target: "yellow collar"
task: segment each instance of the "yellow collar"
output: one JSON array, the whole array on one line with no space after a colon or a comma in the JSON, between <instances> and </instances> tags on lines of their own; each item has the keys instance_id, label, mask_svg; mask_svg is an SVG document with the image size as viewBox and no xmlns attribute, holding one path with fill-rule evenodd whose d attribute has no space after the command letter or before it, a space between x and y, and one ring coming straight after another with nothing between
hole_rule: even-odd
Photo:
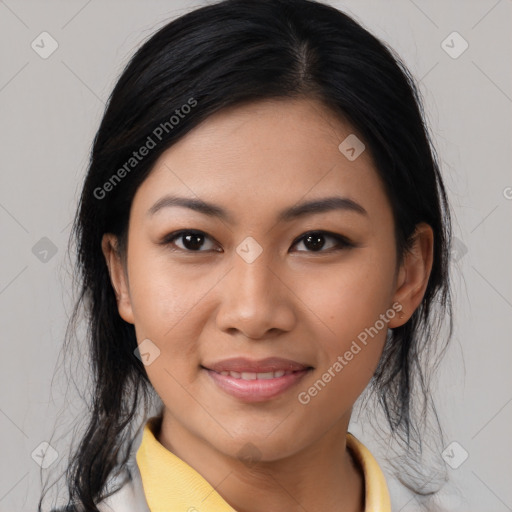
<instances>
[{"instance_id":1,"label":"yellow collar","mask_svg":"<svg viewBox=\"0 0 512 512\"><path fill-rule=\"evenodd\" d=\"M146 499L151 512L182 510L207 510L211 512L236 512L214 489L200 474L185 462L164 447L157 439L155 434L160 427L161 416L153 416L145 424L141 443L136 454L137 465L140 471ZM347 432L347 446L362 469L364 475L365 495L365 512L391 512L390 500L385 478L376 460L367 448L351 434Z\"/></svg>"}]
</instances>

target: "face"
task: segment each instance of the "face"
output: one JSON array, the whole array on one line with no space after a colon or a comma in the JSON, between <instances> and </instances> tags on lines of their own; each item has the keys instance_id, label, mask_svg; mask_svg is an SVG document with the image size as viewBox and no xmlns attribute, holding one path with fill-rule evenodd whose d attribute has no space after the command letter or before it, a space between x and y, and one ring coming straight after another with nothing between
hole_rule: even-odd
<instances>
[{"instance_id":1,"label":"face","mask_svg":"<svg viewBox=\"0 0 512 512\"><path fill-rule=\"evenodd\" d=\"M212 116L163 153L133 199L130 216L126 268L107 250L113 238L106 234L103 246L117 295L120 316L134 325L141 352L145 353L147 374L174 423L225 454L235 456L246 443L253 443L268 461L285 457L313 444L329 430L347 424L353 404L371 379L380 357L388 329L404 323L421 300L430 268L431 240L426 236L418 246L417 256L397 270L393 218L390 205L367 148L358 157L337 147L355 131L318 102L303 99L259 102L225 110ZM328 199L332 202L307 209L304 204ZM188 200L203 207L191 208L183 204ZM400 320L398 311L402 306L405 317Z\"/></svg>"}]
</instances>

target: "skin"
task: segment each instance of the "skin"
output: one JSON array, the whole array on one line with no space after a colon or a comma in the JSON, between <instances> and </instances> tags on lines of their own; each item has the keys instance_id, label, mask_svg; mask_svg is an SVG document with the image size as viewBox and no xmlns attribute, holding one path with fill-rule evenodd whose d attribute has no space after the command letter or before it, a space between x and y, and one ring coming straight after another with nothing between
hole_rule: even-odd
<instances>
[{"instance_id":1,"label":"skin","mask_svg":"<svg viewBox=\"0 0 512 512\"><path fill-rule=\"evenodd\" d=\"M134 324L139 344L148 337L162 352L145 370L164 404L162 428L157 437L162 444L202 474L231 506L239 512L325 510L364 511L364 484L362 474L346 447L346 435L353 405L370 380L380 359L386 335L385 327L306 405L299 403L297 393L305 391L351 346L352 341L398 301L403 306L403 319L397 314L386 324L390 329L405 323L422 301L432 266L433 233L429 225L419 224L414 245L398 270L392 209L367 148L355 161L349 161L337 147L354 129L318 102L304 98L253 102L214 114L163 153L135 195L130 214L126 263L116 251L116 238L105 233L102 245L123 320ZM258 359L275 355L314 366L298 385L269 401L250 404L241 402L218 388L199 365L236 356ZM346 196L363 206L368 215L339 210L310 214L289 222L276 222L278 212L297 203L334 195ZM168 193L214 202L231 212L233 224L181 207L163 208L152 216L147 213L154 203ZM318 250L301 238L306 232L325 230L347 237L355 246L337 248L337 241L325 233L324 247ZM184 228L205 232L204 242L196 250L182 237L166 245L160 243L165 236ZM250 235L262 247L262 253L250 264L237 254L236 248ZM248 442L257 447L259 460L254 464L245 464L238 454Z\"/></svg>"}]
</instances>

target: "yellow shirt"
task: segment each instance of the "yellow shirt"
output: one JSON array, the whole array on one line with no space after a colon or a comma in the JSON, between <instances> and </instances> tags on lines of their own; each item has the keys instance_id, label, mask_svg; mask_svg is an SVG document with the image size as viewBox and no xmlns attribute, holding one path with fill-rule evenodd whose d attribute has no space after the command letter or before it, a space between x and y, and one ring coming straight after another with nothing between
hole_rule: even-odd
<instances>
[{"instance_id":1,"label":"yellow shirt","mask_svg":"<svg viewBox=\"0 0 512 512\"><path fill-rule=\"evenodd\" d=\"M146 421L141 442L136 454L136 459L140 472L146 500L151 512L172 512L176 511L191 512L236 512L195 469L164 447L157 439L155 434L160 425L161 417L155 416ZM376 460L367 448L351 434L347 432L347 447L351 452L363 471L365 490L365 512L391 512L391 507L389 495L385 478Z\"/></svg>"}]
</instances>

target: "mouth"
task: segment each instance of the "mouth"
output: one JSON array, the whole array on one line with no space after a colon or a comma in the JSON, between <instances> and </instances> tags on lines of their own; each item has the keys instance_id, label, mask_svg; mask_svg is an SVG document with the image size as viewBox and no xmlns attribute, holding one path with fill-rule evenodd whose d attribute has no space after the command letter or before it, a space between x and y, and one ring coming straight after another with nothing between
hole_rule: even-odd
<instances>
[{"instance_id":1,"label":"mouth","mask_svg":"<svg viewBox=\"0 0 512 512\"><path fill-rule=\"evenodd\" d=\"M245 402L263 402L279 396L294 386L314 369L311 366L287 359L279 358L269 358L257 361L244 358L234 358L200 366L209 376L218 389L231 396Z\"/></svg>"}]
</instances>

